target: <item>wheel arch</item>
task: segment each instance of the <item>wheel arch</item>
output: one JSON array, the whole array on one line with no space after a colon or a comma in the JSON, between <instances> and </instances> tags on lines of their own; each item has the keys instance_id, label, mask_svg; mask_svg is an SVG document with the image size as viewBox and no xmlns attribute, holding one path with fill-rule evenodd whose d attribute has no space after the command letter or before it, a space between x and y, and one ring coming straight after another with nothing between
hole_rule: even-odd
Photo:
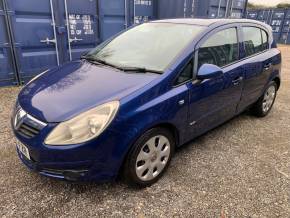
<instances>
[{"instance_id":1,"label":"wheel arch","mask_svg":"<svg viewBox=\"0 0 290 218\"><path fill-rule=\"evenodd\" d=\"M279 77L275 77L272 81L274 81L277 85L277 89L279 90L281 83L281 79Z\"/></svg>"},{"instance_id":2,"label":"wheel arch","mask_svg":"<svg viewBox=\"0 0 290 218\"><path fill-rule=\"evenodd\" d=\"M163 128L169 131L170 131L174 138L175 142L175 150L178 146L180 141L180 134L176 126L171 123L165 122L161 123L159 123L151 126L143 131L142 130L142 134L138 135L139 136L135 138L137 139L131 144L130 144L129 148L124 156L124 157L118 171L117 177L120 177L124 168L124 165L126 161L127 157L133 148L134 145L137 140L146 132L152 129L157 128Z\"/></svg>"}]
</instances>

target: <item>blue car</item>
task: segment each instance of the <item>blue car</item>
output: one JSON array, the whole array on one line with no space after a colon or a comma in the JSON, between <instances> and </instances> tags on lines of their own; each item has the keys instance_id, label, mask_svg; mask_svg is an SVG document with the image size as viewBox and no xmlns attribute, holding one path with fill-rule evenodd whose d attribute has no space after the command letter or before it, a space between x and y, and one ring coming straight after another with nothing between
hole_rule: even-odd
<instances>
[{"instance_id":1,"label":"blue car","mask_svg":"<svg viewBox=\"0 0 290 218\"><path fill-rule=\"evenodd\" d=\"M251 20L213 19L172 19L148 22L134 27L106 41L77 61L46 71L30 81L21 91L18 97L12 118L13 131L18 140L17 151L20 158L27 167L45 176L73 181L106 181L116 179L119 175L129 183L142 187L150 185L157 181L167 168L176 148L190 141L248 109L258 117L264 117L269 113L274 103L280 84L281 54L274 42L271 27L265 24Z\"/></svg>"}]
</instances>

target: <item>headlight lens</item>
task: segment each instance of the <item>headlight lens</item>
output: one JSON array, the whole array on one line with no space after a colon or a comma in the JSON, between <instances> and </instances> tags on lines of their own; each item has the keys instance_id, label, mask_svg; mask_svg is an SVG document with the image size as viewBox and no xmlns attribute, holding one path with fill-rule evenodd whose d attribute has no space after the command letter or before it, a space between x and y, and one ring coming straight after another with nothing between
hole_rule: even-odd
<instances>
[{"instance_id":1,"label":"headlight lens","mask_svg":"<svg viewBox=\"0 0 290 218\"><path fill-rule=\"evenodd\" d=\"M90 140L100 135L104 131L114 118L118 110L119 106L119 101L114 101L99 106L81 114L77 116L70 120L60 123L49 135L45 140L45 144L50 145L60 145L79 144Z\"/></svg>"}]
</instances>

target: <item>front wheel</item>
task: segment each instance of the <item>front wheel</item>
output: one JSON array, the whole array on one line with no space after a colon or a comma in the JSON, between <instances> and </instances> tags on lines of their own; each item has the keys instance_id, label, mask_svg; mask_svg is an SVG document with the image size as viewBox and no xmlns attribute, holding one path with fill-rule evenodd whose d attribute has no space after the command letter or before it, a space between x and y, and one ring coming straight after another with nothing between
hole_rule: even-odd
<instances>
[{"instance_id":1,"label":"front wheel","mask_svg":"<svg viewBox=\"0 0 290 218\"><path fill-rule=\"evenodd\" d=\"M253 114L259 117L264 117L268 115L268 114L271 110L275 101L277 93L277 85L273 80L268 86L266 89L266 91L264 93L260 98L253 106L251 110L252 110Z\"/></svg>"},{"instance_id":2,"label":"front wheel","mask_svg":"<svg viewBox=\"0 0 290 218\"><path fill-rule=\"evenodd\" d=\"M160 178L167 168L171 159L175 147L173 135L167 130L162 128L155 128L148 131L140 137L134 145L132 149L129 153L125 162L123 174L124 179L129 183L141 187L145 187L150 185L156 182Z\"/></svg>"}]
</instances>

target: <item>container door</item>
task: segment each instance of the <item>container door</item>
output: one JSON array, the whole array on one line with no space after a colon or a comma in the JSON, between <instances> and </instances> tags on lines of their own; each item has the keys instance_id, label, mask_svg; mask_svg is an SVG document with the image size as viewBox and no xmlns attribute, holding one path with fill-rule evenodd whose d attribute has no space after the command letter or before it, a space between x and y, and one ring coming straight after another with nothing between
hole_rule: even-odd
<instances>
[{"instance_id":1,"label":"container door","mask_svg":"<svg viewBox=\"0 0 290 218\"><path fill-rule=\"evenodd\" d=\"M232 9L230 17L233 18L239 19L242 18L243 14L243 10L242 12L240 9Z\"/></svg>"},{"instance_id":2,"label":"container door","mask_svg":"<svg viewBox=\"0 0 290 218\"><path fill-rule=\"evenodd\" d=\"M133 8L134 14L134 23L137 24L150 20L154 19L154 9L153 0L134 0L134 6L133 4L134 10Z\"/></svg>"},{"instance_id":3,"label":"container door","mask_svg":"<svg viewBox=\"0 0 290 218\"><path fill-rule=\"evenodd\" d=\"M224 7L225 8L227 4L227 0L210 0L210 6L220 7Z\"/></svg>"},{"instance_id":4,"label":"container door","mask_svg":"<svg viewBox=\"0 0 290 218\"><path fill-rule=\"evenodd\" d=\"M12 51L10 42L9 38L8 25L4 8L4 1L0 0L0 25L1 29L0 34L0 86L10 85L14 85L18 83L17 82L16 74L12 59Z\"/></svg>"},{"instance_id":5,"label":"container door","mask_svg":"<svg viewBox=\"0 0 290 218\"><path fill-rule=\"evenodd\" d=\"M14 40L14 44L13 44L21 83L26 81L45 70L56 66L60 64L59 58L58 43L56 36L54 9L52 0L42 0L41 3L37 0L8 0L8 9L13 13L10 19Z\"/></svg>"},{"instance_id":6,"label":"container door","mask_svg":"<svg viewBox=\"0 0 290 218\"><path fill-rule=\"evenodd\" d=\"M273 30L273 36L276 41L279 42L281 35L281 34L283 27L283 23L285 15L285 10L275 10L273 13L271 22L270 24Z\"/></svg>"},{"instance_id":7,"label":"container door","mask_svg":"<svg viewBox=\"0 0 290 218\"><path fill-rule=\"evenodd\" d=\"M257 19L258 13L257 11L248 11L246 14L246 18L249 19Z\"/></svg>"},{"instance_id":8,"label":"container door","mask_svg":"<svg viewBox=\"0 0 290 218\"><path fill-rule=\"evenodd\" d=\"M128 16L127 16L129 9L127 9L127 2L125 5L125 0L99 0L99 13L100 37L101 41L103 41L109 38L128 27Z\"/></svg>"},{"instance_id":9,"label":"container door","mask_svg":"<svg viewBox=\"0 0 290 218\"><path fill-rule=\"evenodd\" d=\"M231 5L230 9L231 8L229 13L229 17L234 18L242 18L244 14L245 10L245 4L246 4L245 0L233 0L231 1Z\"/></svg>"},{"instance_id":10,"label":"container door","mask_svg":"<svg viewBox=\"0 0 290 218\"><path fill-rule=\"evenodd\" d=\"M158 17L159 19L176 18L182 18L187 17L189 11L192 13L192 5L195 7L194 3L190 5L190 1L186 0L178 0L180 1L172 0L159 0L158 3ZM190 6L190 10L187 9L189 9Z\"/></svg>"},{"instance_id":11,"label":"container door","mask_svg":"<svg viewBox=\"0 0 290 218\"><path fill-rule=\"evenodd\" d=\"M97 13L97 0L64 0L64 11L63 15L65 23L67 35L66 42L67 40L67 45L65 49L67 50L67 56L66 61L70 61L75 60L80 58L80 56L95 47L100 41L98 36Z\"/></svg>"},{"instance_id":12,"label":"container door","mask_svg":"<svg viewBox=\"0 0 290 218\"><path fill-rule=\"evenodd\" d=\"M290 44L290 10L287 10L287 11L283 25L282 33L280 42L286 44Z\"/></svg>"}]
</instances>

